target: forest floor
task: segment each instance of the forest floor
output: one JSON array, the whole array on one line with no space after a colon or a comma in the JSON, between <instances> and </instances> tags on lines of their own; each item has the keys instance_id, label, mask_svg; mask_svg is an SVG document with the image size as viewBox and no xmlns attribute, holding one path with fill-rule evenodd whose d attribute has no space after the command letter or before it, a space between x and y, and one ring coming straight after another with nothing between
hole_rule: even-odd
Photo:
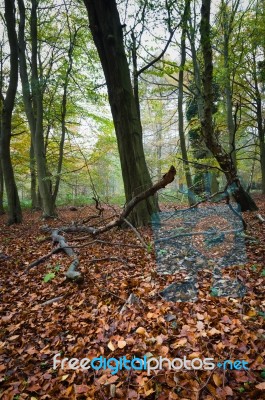
<instances>
[{"instance_id":1,"label":"forest floor","mask_svg":"<svg viewBox=\"0 0 265 400\"><path fill-rule=\"evenodd\" d=\"M48 222L42 220L39 212L24 211L24 224L9 227L5 225L6 216L0 217L0 317L0 400L71 399L147 399L151 400L184 399L249 399L258 400L264 399L265 381L264 341L265 337L264 317L265 243L265 223L259 222L254 213L246 212L244 217L248 224L247 234L257 239L246 243L248 259L245 264L226 268L224 273L232 279L238 278L248 289L244 297L219 297L211 293L212 274L209 268L201 270L198 275L199 296L195 302L167 302L159 293L170 284L183 278L181 274L161 275L157 274L155 253L150 244L153 239L152 228L145 228L138 230L148 245L148 252L131 229L114 229L96 238L106 242L88 243L92 240L87 233L65 233L64 237L78 255L80 262L79 268L85 280L79 284L66 280L64 275L70 264L70 259L64 253L56 253L45 262L25 272L27 265L52 251L52 242L40 228L45 224L58 228L86 218L96 212L92 207L80 207L75 211L70 211L69 206L58 209L59 218ZM216 366L213 370L194 369L170 370L164 369L153 371L129 370L123 369L114 374L112 368L95 370L53 368L53 356L59 352L58 360L64 357L81 359L99 357L113 358L154 357L199 359L213 358L216 364L222 360L246 360L249 369L226 369ZM265 196L257 196L256 200L260 208L259 213L265 217ZM120 312L131 293L140 300ZM46 305L42 303L60 296L58 301ZM104 217L111 214L112 208L106 208Z\"/></svg>"}]
</instances>

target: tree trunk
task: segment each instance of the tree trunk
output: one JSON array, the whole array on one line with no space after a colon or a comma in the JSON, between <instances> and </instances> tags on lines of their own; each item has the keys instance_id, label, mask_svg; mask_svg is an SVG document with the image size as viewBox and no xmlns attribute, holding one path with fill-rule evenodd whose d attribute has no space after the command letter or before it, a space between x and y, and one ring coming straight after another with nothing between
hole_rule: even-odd
<instances>
[{"instance_id":1,"label":"tree trunk","mask_svg":"<svg viewBox=\"0 0 265 400\"><path fill-rule=\"evenodd\" d=\"M31 45L31 67L32 71L31 80L31 91L28 77L26 57L25 34L25 6L23 0L18 0L20 14L19 29L19 49L20 71L25 109L29 124L31 133L35 159L36 160L38 183L41 200L41 205L43 209L43 215L46 217L54 215L54 204L52 200L51 181L48 176L46 161L46 155L44 143L43 122L43 93L41 79L39 79L38 66L37 10L37 0L32 0L30 23Z\"/></svg>"},{"instance_id":2,"label":"tree trunk","mask_svg":"<svg viewBox=\"0 0 265 400\"><path fill-rule=\"evenodd\" d=\"M178 102L178 123L180 143L182 157L183 161L186 180L188 192L188 196L189 204L192 205L196 202L193 194L191 190L192 184L192 178L189 165L186 144L184 127L183 104L183 94L184 70L186 59L186 39L187 23L188 15L190 7L190 0L186 0L185 8L184 13L182 19L182 26L183 24L182 30L180 47L181 53L181 59L179 73L179 79Z\"/></svg>"},{"instance_id":3,"label":"tree trunk","mask_svg":"<svg viewBox=\"0 0 265 400\"><path fill-rule=\"evenodd\" d=\"M83 0L88 12L90 27L99 55L105 76L107 85L109 98L117 139L124 185L126 200L128 202L136 195L147 188L151 187L152 183L145 159L142 138L142 128L131 84L129 68L124 49L122 28L115 0ZM131 222L137 226L149 223L151 214L156 210L155 202L153 198L149 198L137 205L133 212Z\"/></svg>"},{"instance_id":4,"label":"tree trunk","mask_svg":"<svg viewBox=\"0 0 265 400\"><path fill-rule=\"evenodd\" d=\"M262 193L265 194L265 122L263 121L262 108L262 101L260 92L258 84L257 74L255 70L254 75L255 92L256 102L256 112L258 131L259 142L260 156L261 171L262 181Z\"/></svg>"},{"instance_id":5,"label":"tree trunk","mask_svg":"<svg viewBox=\"0 0 265 400\"><path fill-rule=\"evenodd\" d=\"M30 188L31 194L31 207L33 210L38 208L37 191L36 173L35 164L34 148L33 146L32 139L31 137L30 156L30 168L31 184Z\"/></svg>"},{"instance_id":6,"label":"tree trunk","mask_svg":"<svg viewBox=\"0 0 265 400\"><path fill-rule=\"evenodd\" d=\"M73 52L75 44L77 33L78 31L75 29L73 37L70 30L70 26L67 14L67 21L69 32L70 40L68 52L68 66L65 77L63 85L63 94L61 108L61 136L59 148L59 156L57 168L57 174L53 192L52 197L53 202L55 206L60 184L64 153L64 146L66 134L66 124L67 104L68 88L70 76L72 70L73 64Z\"/></svg>"},{"instance_id":7,"label":"tree trunk","mask_svg":"<svg viewBox=\"0 0 265 400\"><path fill-rule=\"evenodd\" d=\"M3 215L5 213L3 203L4 186L3 171L2 172L1 160L0 163L0 215Z\"/></svg>"},{"instance_id":8,"label":"tree trunk","mask_svg":"<svg viewBox=\"0 0 265 400\"><path fill-rule=\"evenodd\" d=\"M5 17L7 29L9 45L10 47L10 64L9 83L5 99L2 98L1 121L0 148L0 156L8 203L8 224L18 223L22 223L22 215L19 198L14 175L11 159L10 148L12 114L14 106L18 82L18 47L16 31L15 8L14 0L5 0Z\"/></svg>"},{"instance_id":9,"label":"tree trunk","mask_svg":"<svg viewBox=\"0 0 265 400\"><path fill-rule=\"evenodd\" d=\"M212 51L210 25L210 12L211 0L202 0L200 34L201 32L201 44L203 55L204 66L203 83L203 101L204 105L203 110L203 116L201 122L204 139L207 146L217 160L225 175L228 183L233 189L233 195L235 199L240 206L242 211L251 210L257 210L257 207L254 201L244 189L237 175L235 166L229 154L227 154L218 141L214 133L212 120L213 106L213 89L212 85L213 79L213 72Z\"/></svg>"},{"instance_id":10,"label":"tree trunk","mask_svg":"<svg viewBox=\"0 0 265 400\"><path fill-rule=\"evenodd\" d=\"M44 143L43 120L43 93L41 80L39 79L38 66L38 49L37 16L37 0L32 0L31 16L30 20L32 52L31 60L32 70L32 95L35 103L36 121L35 131L33 138L34 150L37 167L38 184L42 201L43 213L44 217L49 217L54 215L54 204L52 199L51 180L49 179L46 162L46 155Z\"/></svg>"},{"instance_id":11,"label":"tree trunk","mask_svg":"<svg viewBox=\"0 0 265 400\"><path fill-rule=\"evenodd\" d=\"M235 170L237 170L237 164L235 144L235 138L236 128L233 117L232 89L231 84L231 75L229 61L230 57L229 50L229 44L230 38L233 32L233 23L235 15L238 9L239 1L236 2L233 10L228 10L228 6L226 2L222 1L223 24L224 34L223 38L224 40L224 58L225 80L225 87L226 109L226 113L227 125L229 141L229 152L234 164ZM228 12L233 14L229 16Z\"/></svg>"}]
</instances>

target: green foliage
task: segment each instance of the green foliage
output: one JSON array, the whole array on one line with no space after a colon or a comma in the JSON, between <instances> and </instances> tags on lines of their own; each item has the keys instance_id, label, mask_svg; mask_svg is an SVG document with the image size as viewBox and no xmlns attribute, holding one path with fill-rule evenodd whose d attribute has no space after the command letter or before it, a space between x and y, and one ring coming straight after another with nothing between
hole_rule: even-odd
<instances>
[{"instance_id":1,"label":"green foliage","mask_svg":"<svg viewBox=\"0 0 265 400\"><path fill-rule=\"evenodd\" d=\"M48 273L44 276L43 281L46 283L50 281L55 278L55 274L54 272L50 272Z\"/></svg>"},{"instance_id":2,"label":"green foliage","mask_svg":"<svg viewBox=\"0 0 265 400\"><path fill-rule=\"evenodd\" d=\"M52 267L50 265L48 266L50 269L48 273L46 274L45 275L43 279L44 282L47 283L55 278L56 274L60 271L61 266L58 264Z\"/></svg>"},{"instance_id":3,"label":"green foliage","mask_svg":"<svg viewBox=\"0 0 265 400\"><path fill-rule=\"evenodd\" d=\"M149 254L152 253L153 249L153 245L150 241L148 244L147 242L147 251Z\"/></svg>"}]
</instances>

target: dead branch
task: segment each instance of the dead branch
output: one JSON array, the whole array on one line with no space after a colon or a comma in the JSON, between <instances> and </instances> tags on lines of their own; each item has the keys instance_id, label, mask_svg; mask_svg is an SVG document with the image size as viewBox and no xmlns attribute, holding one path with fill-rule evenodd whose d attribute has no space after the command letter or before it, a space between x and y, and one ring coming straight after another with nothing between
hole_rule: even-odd
<instances>
[{"instance_id":1,"label":"dead branch","mask_svg":"<svg viewBox=\"0 0 265 400\"><path fill-rule=\"evenodd\" d=\"M79 282L83 279L81 273L77 271L76 270L79 264L79 260L74 251L71 247L69 247L63 236L58 234L59 230L58 229L54 229L51 236L52 238L53 243L58 243L58 247L65 252L68 256L72 258L73 260L68 269L65 275L67 278L75 281L79 281Z\"/></svg>"},{"instance_id":2,"label":"dead branch","mask_svg":"<svg viewBox=\"0 0 265 400\"><path fill-rule=\"evenodd\" d=\"M61 251L61 249L60 247L56 247L49 253L35 261L28 265L28 266L24 271L24 273L26 273L32 268L36 266L37 266L45 261L49 258L54 254L60 251Z\"/></svg>"},{"instance_id":3,"label":"dead branch","mask_svg":"<svg viewBox=\"0 0 265 400\"><path fill-rule=\"evenodd\" d=\"M124 222L131 228L139 240L142 244L145 249L148 249L148 247L144 240L136 228L125 218L124 217Z\"/></svg>"},{"instance_id":4,"label":"dead branch","mask_svg":"<svg viewBox=\"0 0 265 400\"><path fill-rule=\"evenodd\" d=\"M256 218L260 221L258 222L264 223L265 221L265 219L260 215L262 214L256 214Z\"/></svg>"},{"instance_id":5,"label":"dead branch","mask_svg":"<svg viewBox=\"0 0 265 400\"><path fill-rule=\"evenodd\" d=\"M102 258L99 258L86 261L86 263L92 263L106 261L119 261L124 263L128 263L126 262L128 261L120 257L106 257Z\"/></svg>"},{"instance_id":6,"label":"dead branch","mask_svg":"<svg viewBox=\"0 0 265 400\"><path fill-rule=\"evenodd\" d=\"M138 297L132 293L130 295L123 306L120 311L120 315L121 314L127 310L129 308L126 306L134 304L139 304L140 301Z\"/></svg>"},{"instance_id":7,"label":"dead branch","mask_svg":"<svg viewBox=\"0 0 265 400\"><path fill-rule=\"evenodd\" d=\"M57 302L64 298L64 296L60 296L49 300L45 302L40 304L42 306L48 305L53 303L56 302Z\"/></svg>"},{"instance_id":8,"label":"dead branch","mask_svg":"<svg viewBox=\"0 0 265 400\"><path fill-rule=\"evenodd\" d=\"M119 242L111 242L103 240L96 239L91 241L90 241L81 245L71 245L72 248L82 248L92 244L97 243L108 246L115 246L126 247L136 248L140 248L144 247L140 245L135 245L127 244ZM81 236L83 237L76 238L72 241L74 242L77 242L92 238L89 236Z\"/></svg>"},{"instance_id":9,"label":"dead branch","mask_svg":"<svg viewBox=\"0 0 265 400\"><path fill-rule=\"evenodd\" d=\"M61 232L83 232L88 233L95 237L95 236L103 233L121 225L125 222L131 227L131 226L126 219L129 214L138 203L147 198L154 195L157 191L165 187L174 180L176 174L176 170L174 166L171 166L168 172L163 176L161 180L156 183L152 187L137 195L127 203L122 212L118 217L107 224L108 225L97 227L88 227L77 225L66 226L59 229L52 229L46 226L42 227L43 231L47 232L51 231L52 235L51 235L53 243L58 243L58 246L55 251L63 250L68 256L72 258L73 260L65 275L69 279L77 281L81 281L83 278L81 273L75 270L79 266L79 261L72 247L68 245L63 236L58 234ZM89 263L109 260L110 261L117 261L118 257L109 257L102 259L95 259L87 262ZM30 268L45 260L53 254L54 251L42 258L31 264ZM96 204L96 208L101 211L98 204ZM147 247L141 238L142 245L144 243L144 247ZM123 259L118 259L123 262ZM139 239L139 235L137 231L138 237Z\"/></svg>"},{"instance_id":10,"label":"dead branch","mask_svg":"<svg viewBox=\"0 0 265 400\"><path fill-rule=\"evenodd\" d=\"M120 226L124 223L124 221L138 203L147 198L154 195L157 191L165 187L172 182L173 182L176 174L176 170L174 166L171 166L169 170L162 178L162 179L152 186L152 187L137 195L129 201L118 218L113 220L106 225L97 228L93 227L87 227L80 225L73 225L60 228L58 231L65 232L81 232L88 233L94 236L96 236L112 229L115 227ZM52 230L47 226L42 228L42 230L47 231Z\"/></svg>"}]
</instances>

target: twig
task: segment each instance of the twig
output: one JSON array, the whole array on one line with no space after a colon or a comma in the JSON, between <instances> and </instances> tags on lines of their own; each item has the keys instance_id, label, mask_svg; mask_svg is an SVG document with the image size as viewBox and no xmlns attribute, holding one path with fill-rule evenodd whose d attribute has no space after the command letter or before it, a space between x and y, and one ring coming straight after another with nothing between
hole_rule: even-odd
<instances>
[{"instance_id":1,"label":"twig","mask_svg":"<svg viewBox=\"0 0 265 400\"><path fill-rule=\"evenodd\" d=\"M103 258L94 259L90 260L87 260L86 263L90 263L106 261L118 261L122 262L127 263L127 260L124 259L119 257L105 257Z\"/></svg>"},{"instance_id":2,"label":"twig","mask_svg":"<svg viewBox=\"0 0 265 400\"><path fill-rule=\"evenodd\" d=\"M177 159L182 161L186 163L194 164L195 165L202 166L208 169L216 169L222 172L222 173L227 172L222 169L216 166L211 166L207 164L204 164L196 162L183 159L184 158L177 157Z\"/></svg>"},{"instance_id":3,"label":"twig","mask_svg":"<svg viewBox=\"0 0 265 400\"><path fill-rule=\"evenodd\" d=\"M39 305L43 306L51 304L55 302L57 302L64 298L64 296L61 296L54 298L47 301Z\"/></svg>"},{"instance_id":4,"label":"twig","mask_svg":"<svg viewBox=\"0 0 265 400\"><path fill-rule=\"evenodd\" d=\"M134 226L125 218L123 219L126 224L131 228L139 240L142 244L145 249L148 249L148 247L144 240L140 234Z\"/></svg>"},{"instance_id":5,"label":"twig","mask_svg":"<svg viewBox=\"0 0 265 400\"><path fill-rule=\"evenodd\" d=\"M262 214L256 214L256 218L260 221L258 222L264 223L265 221L265 219L260 215Z\"/></svg>"},{"instance_id":6,"label":"twig","mask_svg":"<svg viewBox=\"0 0 265 400\"><path fill-rule=\"evenodd\" d=\"M142 248L142 246L138 245L132 245L119 242L110 242L102 240L96 239L95 240L89 241L89 242L79 246L71 245L71 247L76 248L82 248L92 244L97 243L102 244L108 246L116 246L125 247L138 248ZM89 236L84 236L84 237L73 239L74 242L83 240L87 239L91 239L90 238Z\"/></svg>"}]
</instances>

